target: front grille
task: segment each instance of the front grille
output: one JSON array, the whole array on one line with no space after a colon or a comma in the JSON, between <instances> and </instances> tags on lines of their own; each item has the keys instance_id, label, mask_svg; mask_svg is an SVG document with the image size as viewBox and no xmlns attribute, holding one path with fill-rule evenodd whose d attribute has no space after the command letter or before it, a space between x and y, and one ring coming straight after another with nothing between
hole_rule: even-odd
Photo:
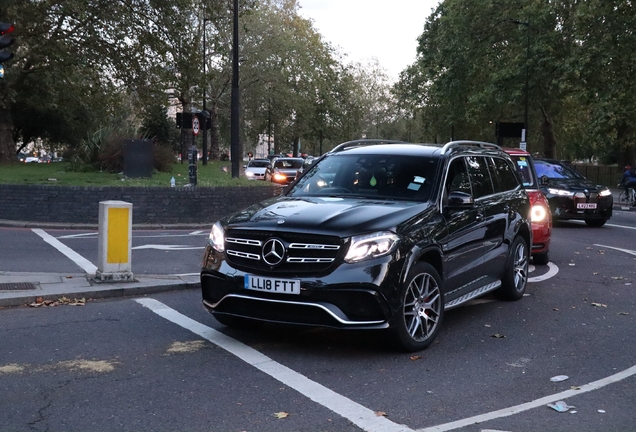
<instances>
[{"instance_id":1,"label":"front grille","mask_svg":"<svg viewBox=\"0 0 636 432\"><path fill-rule=\"evenodd\" d=\"M340 238L331 236L312 235L301 233L255 231L235 229L227 231L225 243L227 261L233 266L244 271L252 271L269 272L277 274L284 273L300 275L325 271L336 262L342 249L342 242ZM272 267L263 260L263 247L267 241L274 238L279 240L283 243L285 251L282 262Z\"/></svg>"}]
</instances>

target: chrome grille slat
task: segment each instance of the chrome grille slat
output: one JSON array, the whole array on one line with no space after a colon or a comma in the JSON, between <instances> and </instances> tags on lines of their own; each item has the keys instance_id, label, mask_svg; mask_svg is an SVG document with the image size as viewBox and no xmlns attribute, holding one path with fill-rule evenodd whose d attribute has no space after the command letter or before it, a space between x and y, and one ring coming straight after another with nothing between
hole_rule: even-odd
<instances>
[{"instance_id":1,"label":"chrome grille slat","mask_svg":"<svg viewBox=\"0 0 636 432\"><path fill-rule=\"evenodd\" d=\"M287 260L288 263L329 263L334 261L334 259L332 258L313 258L293 257L289 257Z\"/></svg>"},{"instance_id":2,"label":"chrome grille slat","mask_svg":"<svg viewBox=\"0 0 636 432\"><path fill-rule=\"evenodd\" d=\"M262 246L262 242L258 240L247 239L237 238L226 238L226 242L229 243L241 244L253 246Z\"/></svg>"},{"instance_id":3,"label":"chrome grille slat","mask_svg":"<svg viewBox=\"0 0 636 432\"><path fill-rule=\"evenodd\" d=\"M231 250L227 250L227 254L231 256L235 256L241 258L246 258L248 259L260 261L260 256L261 255L244 252Z\"/></svg>"},{"instance_id":4,"label":"chrome grille slat","mask_svg":"<svg viewBox=\"0 0 636 432\"><path fill-rule=\"evenodd\" d=\"M315 244L295 243L291 243L289 246L290 249L299 249L322 250L337 250L341 247L338 245L333 245Z\"/></svg>"}]
</instances>

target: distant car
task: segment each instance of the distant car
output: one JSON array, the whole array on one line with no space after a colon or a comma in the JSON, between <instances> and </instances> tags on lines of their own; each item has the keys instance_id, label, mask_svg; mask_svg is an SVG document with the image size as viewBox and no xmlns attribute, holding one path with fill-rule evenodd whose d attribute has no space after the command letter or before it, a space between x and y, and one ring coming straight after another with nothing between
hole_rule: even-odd
<instances>
[{"instance_id":1,"label":"distant car","mask_svg":"<svg viewBox=\"0 0 636 432\"><path fill-rule=\"evenodd\" d=\"M294 158L282 157L274 159L265 171L265 180L284 185L291 183L296 177L298 169L302 167L304 160L301 158Z\"/></svg>"},{"instance_id":2,"label":"distant car","mask_svg":"<svg viewBox=\"0 0 636 432\"><path fill-rule=\"evenodd\" d=\"M25 157L27 158L23 161L26 163L39 163L39 158L37 157Z\"/></svg>"},{"instance_id":3,"label":"distant car","mask_svg":"<svg viewBox=\"0 0 636 432\"><path fill-rule=\"evenodd\" d=\"M245 167L245 175L248 180L264 180L265 176L265 172L270 163L269 159L252 159Z\"/></svg>"},{"instance_id":4,"label":"distant car","mask_svg":"<svg viewBox=\"0 0 636 432\"><path fill-rule=\"evenodd\" d=\"M589 227L601 227L612 217L613 197L609 188L587 179L577 171L567 162L553 159L535 158L534 163L536 171L540 181L540 188L548 200L552 215L554 220L583 220Z\"/></svg>"},{"instance_id":5,"label":"distant car","mask_svg":"<svg viewBox=\"0 0 636 432\"><path fill-rule=\"evenodd\" d=\"M511 148L507 148L503 150L509 154L514 163L521 178L523 187L524 187L530 199L531 205L531 219L533 235L532 254L534 263L538 265L546 265L549 261L549 254L552 226L552 218L548 201L539 188L539 181L535 169L532 157L529 152L519 149Z\"/></svg>"}]
</instances>

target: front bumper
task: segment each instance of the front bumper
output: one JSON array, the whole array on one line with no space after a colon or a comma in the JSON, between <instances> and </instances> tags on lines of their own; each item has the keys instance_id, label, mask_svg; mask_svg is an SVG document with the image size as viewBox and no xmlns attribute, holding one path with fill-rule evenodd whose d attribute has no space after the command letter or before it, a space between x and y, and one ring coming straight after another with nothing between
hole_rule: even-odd
<instances>
[{"instance_id":1,"label":"front bumper","mask_svg":"<svg viewBox=\"0 0 636 432\"><path fill-rule=\"evenodd\" d=\"M311 275L295 275L292 279L300 279L301 294L285 294L257 291L244 288L244 278L247 273L232 267L226 262L223 255L208 246L205 251L201 277L201 284L203 304L212 314L223 314L271 322L355 329L379 329L386 328L399 302L398 287L399 271L391 270L402 264L391 260L391 256L354 264L346 264L334 265L334 269L328 273L322 272L319 276ZM262 276L287 277L270 273Z\"/></svg>"}]
</instances>

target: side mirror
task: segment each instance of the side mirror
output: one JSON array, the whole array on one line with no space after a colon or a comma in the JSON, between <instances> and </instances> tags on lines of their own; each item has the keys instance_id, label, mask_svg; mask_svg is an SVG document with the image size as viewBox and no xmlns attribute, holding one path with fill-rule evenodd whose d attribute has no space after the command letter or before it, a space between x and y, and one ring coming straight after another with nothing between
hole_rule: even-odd
<instances>
[{"instance_id":1,"label":"side mirror","mask_svg":"<svg viewBox=\"0 0 636 432\"><path fill-rule=\"evenodd\" d=\"M540 184L543 186L545 186L549 184L549 178L545 175L544 175L540 177Z\"/></svg>"},{"instance_id":2,"label":"side mirror","mask_svg":"<svg viewBox=\"0 0 636 432\"><path fill-rule=\"evenodd\" d=\"M453 208L471 208L474 204L474 200L471 194L459 191L454 191L449 194L448 199L448 207Z\"/></svg>"}]
</instances>

